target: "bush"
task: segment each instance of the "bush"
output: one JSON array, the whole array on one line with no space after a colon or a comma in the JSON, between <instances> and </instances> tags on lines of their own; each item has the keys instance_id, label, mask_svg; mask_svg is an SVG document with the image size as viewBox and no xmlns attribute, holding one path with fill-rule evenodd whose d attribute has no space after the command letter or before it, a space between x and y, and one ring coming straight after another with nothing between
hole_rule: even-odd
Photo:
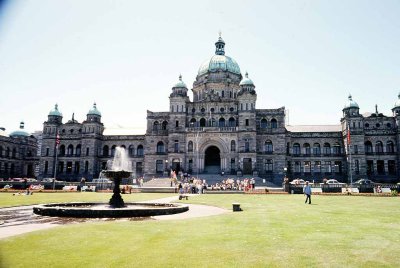
<instances>
[{"instance_id":1,"label":"bush","mask_svg":"<svg viewBox=\"0 0 400 268\"><path fill-rule=\"evenodd\" d=\"M398 194L397 190L392 190L391 193L392 196L397 196Z\"/></svg>"}]
</instances>

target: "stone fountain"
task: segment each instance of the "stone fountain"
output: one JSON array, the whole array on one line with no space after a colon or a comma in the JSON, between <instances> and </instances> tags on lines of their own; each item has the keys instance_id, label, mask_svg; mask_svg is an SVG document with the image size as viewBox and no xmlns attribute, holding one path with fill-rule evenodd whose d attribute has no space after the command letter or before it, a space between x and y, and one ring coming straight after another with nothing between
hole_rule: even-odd
<instances>
[{"instance_id":1,"label":"stone fountain","mask_svg":"<svg viewBox=\"0 0 400 268\"><path fill-rule=\"evenodd\" d=\"M66 217L81 218L110 218L133 217L146 217L160 215L165 215L181 213L190 210L187 205L164 203L125 203L121 196L120 189L121 180L124 178L129 178L132 173L130 170L130 162L124 148L117 147L115 151L115 155L113 160L107 163L107 170L102 171L101 174L114 181L114 185L113 194L108 204L102 203L73 202L69 203L57 203L38 205L33 208L34 213L44 216Z\"/></svg>"}]
</instances>

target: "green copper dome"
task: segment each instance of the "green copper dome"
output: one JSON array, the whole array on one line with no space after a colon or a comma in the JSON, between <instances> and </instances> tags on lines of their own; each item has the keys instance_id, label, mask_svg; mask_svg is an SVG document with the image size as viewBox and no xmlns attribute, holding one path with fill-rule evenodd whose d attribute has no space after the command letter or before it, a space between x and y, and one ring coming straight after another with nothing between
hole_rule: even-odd
<instances>
[{"instance_id":1,"label":"green copper dome","mask_svg":"<svg viewBox=\"0 0 400 268\"><path fill-rule=\"evenodd\" d=\"M248 77L248 73L246 72L244 80L243 78L239 85L242 86L254 86L254 85L253 81L249 78Z\"/></svg>"},{"instance_id":2,"label":"green copper dome","mask_svg":"<svg viewBox=\"0 0 400 268\"><path fill-rule=\"evenodd\" d=\"M20 122L20 129L12 132L10 133L10 137L28 137L31 135L28 132L24 131L24 122Z\"/></svg>"},{"instance_id":3,"label":"green copper dome","mask_svg":"<svg viewBox=\"0 0 400 268\"><path fill-rule=\"evenodd\" d=\"M179 81L172 87L174 88L187 88L186 84L182 81L182 75L179 76Z\"/></svg>"},{"instance_id":4,"label":"green copper dome","mask_svg":"<svg viewBox=\"0 0 400 268\"><path fill-rule=\"evenodd\" d=\"M215 55L214 55L209 59L204 62L203 63L200 67L198 71L198 75L202 75L208 72L225 71L226 71L237 74L241 74L239 66L235 60L230 57L225 55L225 53L224 49L225 43L221 37L221 35L216 43L215 42L216 50Z\"/></svg>"},{"instance_id":5,"label":"green copper dome","mask_svg":"<svg viewBox=\"0 0 400 268\"><path fill-rule=\"evenodd\" d=\"M359 108L359 106L356 102L352 100L352 96L350 95L349 94L348 100L344 107L344 109L351 108Z\"/></svg>"},{"instance_id":6,"label":"green copper dome","mask_svg":"<svg viewBox=\"0 0 400 268\"><path fill-rule=\"evenodd\" d=\"M398 108L400 107L400 92L398 95L398 99L395 103L393 109Z\"/></svg>"},{"instance_id":7,"label":"green copper dome","mask_svg":"<svg viewBox=\"0 0 400 268\"><path fill-rule=\"evenodd\" d=\"M92 109L89 110L88 115L96 115L101 116L101 112L97 109L96 104L97 103L94 103Z\"/></svg>"},{"instance_id":8,"label":"green copper dome","mask_svg":"<svg viewBox=\"0 0 400 268\"><path fill-rule=\"evenodd\" d=\"M49 112L49 116L61 116L62 118L62 113L59 112L58 108L58 104L55 104L55 108L53 109Z\"/></svg>"}]
</instances>

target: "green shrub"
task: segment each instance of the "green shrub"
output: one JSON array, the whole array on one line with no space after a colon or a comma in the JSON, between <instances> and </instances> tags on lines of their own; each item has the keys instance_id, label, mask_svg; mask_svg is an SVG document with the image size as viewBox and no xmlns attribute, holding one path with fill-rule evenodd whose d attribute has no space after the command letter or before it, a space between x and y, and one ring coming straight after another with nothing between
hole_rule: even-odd
<instances>
[{"instance_id":1,"label":"green shrub","mask_svg":"<svg viewBox=\"0 0 400 268\"><path fill-rule=\"evenodd\" d=\"M392 196L397 196L398 194L397 190L392 190L391 193Z\"/></svg>"}]
</instances>

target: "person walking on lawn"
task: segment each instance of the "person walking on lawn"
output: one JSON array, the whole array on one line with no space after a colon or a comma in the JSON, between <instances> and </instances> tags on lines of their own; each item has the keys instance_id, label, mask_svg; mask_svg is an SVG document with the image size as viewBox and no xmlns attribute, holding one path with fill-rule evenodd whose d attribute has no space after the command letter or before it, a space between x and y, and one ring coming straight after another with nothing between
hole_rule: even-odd
<instances>
[{"instance_id":1,"label":"person walking on lawn","mask_svg":"<svg viewBox=\"0 0 400 268\"><path fill-rule=\"evenodd\" d=\"M305 202L306 204L308 200L309 205L310 203L311 205L311 186L310 186L308 181L306 181L306 183L303 189L304 195L306 195L307 196Z\"/></svg>"}]
</instances>

